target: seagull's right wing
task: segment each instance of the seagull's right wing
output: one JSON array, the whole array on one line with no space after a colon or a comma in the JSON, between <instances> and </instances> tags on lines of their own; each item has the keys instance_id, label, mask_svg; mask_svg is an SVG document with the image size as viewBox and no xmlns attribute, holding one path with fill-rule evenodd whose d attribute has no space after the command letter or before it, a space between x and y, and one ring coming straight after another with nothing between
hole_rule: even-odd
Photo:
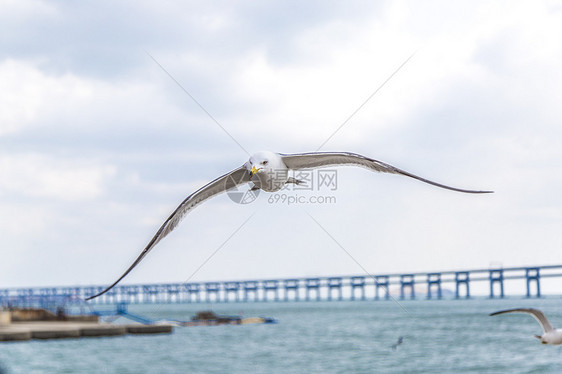
<instances>
[{"instance_id":1,"label":"seagull's right wing","mask_svg":"<svg viewBox=\"0 0 562 374\"><path fill-rule=\"evenodd\" d=\"M310 152L312 153L288 154L280 154L284 163L288 168L293 170L333 166L353 165L367 168L374 171L381 172L404 175L438 187L455 191L467 193L490 193L494 191L482 191L461 189L452 187L428 180L380 161L363 156L358 154L346 152Z\"/></svg>"},{"instance_id":2,"label":"seagull's right wing","mask_svg":"<svg viewBox=\"0 0 562 374\"><path fill-rule=\"evenodd\" d=\"M524 313L532 315L540 324L544 332L546 333L554 330L553 326L552 326L547 318L542 311L532 308L515 308L517 309L512 309L495 312L489 315L492 316L509 313Z\"/></svg>"},{"instance_id":3,"label":"seagull's right wing","mask_svg":"<svg viewBox=\"0 0 562 374\"><path fill-rule=\"evenodd\" d=\"M192 209L201 203L215 196L239 185L250 182L250 176L248 171L243 165L229 173L222 176L209 183L187 197L176 209L161 226L148 244L129 268L111 285L101 292L86 299L89 300L104 294L116 285L128 274L132 271L156 244L173 230L179 223L184 216Z\"/></svg>"}]
</instances>

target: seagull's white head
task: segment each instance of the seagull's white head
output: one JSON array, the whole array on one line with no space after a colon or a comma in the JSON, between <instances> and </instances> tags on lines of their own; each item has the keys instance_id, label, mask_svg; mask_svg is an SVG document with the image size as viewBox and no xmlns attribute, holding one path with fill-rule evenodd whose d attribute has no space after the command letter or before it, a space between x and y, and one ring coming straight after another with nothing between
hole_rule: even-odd
<instances>
[{"instance_id":1,"label":"seagull's white head","mask_svg":"<svg viewBox=\"0 0 562 374\"><path fill-rule=\"evenodd\" d=\"M272 192L280 190L286 182L288 178L288 170L282 159L281 155L277 153L266 151L263 151L253 154L245 165L250 174L250 180L254 181L258 187L265 191Z\"/></svg>"}]
</instances>

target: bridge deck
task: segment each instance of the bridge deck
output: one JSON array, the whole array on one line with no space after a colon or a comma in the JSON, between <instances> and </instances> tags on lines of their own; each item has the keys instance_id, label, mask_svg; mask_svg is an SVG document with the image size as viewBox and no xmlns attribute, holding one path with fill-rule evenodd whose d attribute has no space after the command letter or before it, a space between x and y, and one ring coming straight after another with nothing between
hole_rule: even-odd
<instances>
[{"instance_id":1,"label":"bridge deck","mask_svg":"<svg viewBox=\"0 0 562 374\"><path fill-rule=\"evenodd\" d=\"M342 300L345 291L346 299L354 300L379 299L381 292L384 298L389 298L391 286L399 286L399 298L415 298L421 296L425 298L443 298L442 285L449 283L455 284L455 298L470 298L470 285L475 282L488 282L490 290L489 297L505 297L504 283L514 280L525 280L526 287L522 293L528 297L541 297L541 278L562 278L562 265L539 266L431 272L373 274L340 276L234 281L220 281L193 283L154 284L117 286L105 294L91 301L92 304L135 303L178 303L256 301L325 300ZM64 300L76 302L103 290L106 286L82 286L72 287L14 288L0 290L0 306L39 306L52 309L61 305ZM333 297L334 292L338 297Z\"/></svg>"}]
</instances>

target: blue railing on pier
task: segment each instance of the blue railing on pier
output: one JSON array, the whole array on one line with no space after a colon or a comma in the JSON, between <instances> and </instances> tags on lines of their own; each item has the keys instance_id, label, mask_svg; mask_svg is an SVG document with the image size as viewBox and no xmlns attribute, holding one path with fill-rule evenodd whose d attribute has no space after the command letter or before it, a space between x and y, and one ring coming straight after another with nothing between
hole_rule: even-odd
<instances>
[{"instance_id":1,"label":"blue railing on pier","mask_svg":"<svg viewBox=\"0 0 562 374\"><path fill-rule=\"evenodd\" d=\"M562 265L543 266L483 269L421 273L361 275L258 280L136 285L118 285L105 294L91 301L92 304L140 303L194 303L252 301L258 302L265 301L366 300L388 299L392 296L399 299L433 298L438 299L444 298L443 285L448 283L455 288L450 298L471 298L471 285L476 282L489 282L489 298L502 298L506 296L504 285L515 280L521 280L524 287L519 293L528 297L541 297L541 280L545 278L562 278ZM81 300L103 290L106 286L97 286L0 289L0 306L29 306L63 300Z\"/></svg>"}]
</instances>

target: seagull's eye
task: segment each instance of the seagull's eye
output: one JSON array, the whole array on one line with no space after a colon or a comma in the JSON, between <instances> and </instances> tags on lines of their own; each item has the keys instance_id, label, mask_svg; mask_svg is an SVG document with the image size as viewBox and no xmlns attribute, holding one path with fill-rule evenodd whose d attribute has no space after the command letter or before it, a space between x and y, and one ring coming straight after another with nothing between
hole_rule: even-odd
<instances>
[{"instance_id":1,"label":"seagull's eye","mask_svg":"<svg viewBox=\"0 0 562 374\"><path fill-rule=\"evenodd\" d=\"M264 161L263 160L262 165L267 165L268 163L267 159L266 161Z\"/></svg>"}]
</instances>

